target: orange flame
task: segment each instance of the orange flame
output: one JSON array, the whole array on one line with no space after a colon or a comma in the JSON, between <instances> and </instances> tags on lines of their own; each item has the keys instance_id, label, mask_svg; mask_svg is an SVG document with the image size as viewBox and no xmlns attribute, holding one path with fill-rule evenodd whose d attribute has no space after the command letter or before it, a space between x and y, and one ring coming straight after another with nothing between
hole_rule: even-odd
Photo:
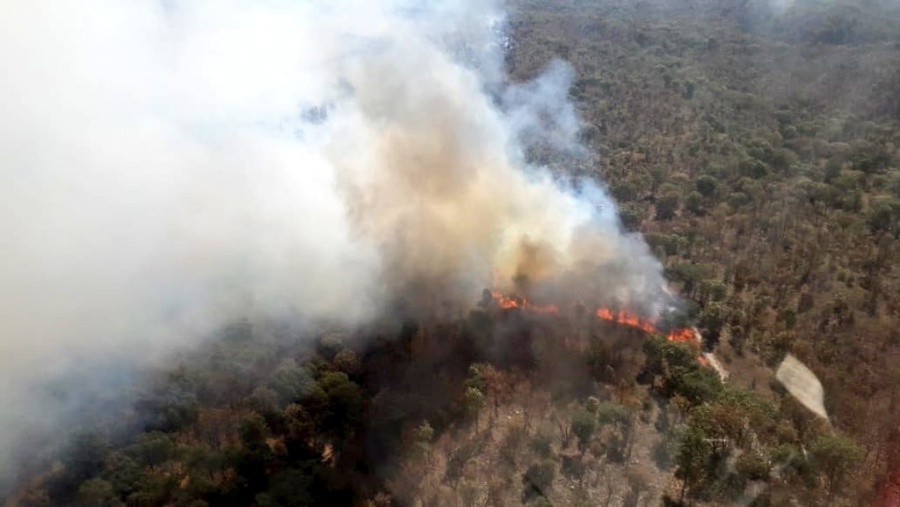
<instances>
[{"instance_id":1,"label":"orange flame","mask_svg":"<svg viewBox=\"0 0 900 507\"><path fill-rule=\"evenodd\" d=\"M609 309L600 307L596 312L596 317L619 324L640 329L648 333L653 333L657 332L655 327L650 321L644 320L635 315L629 313L623 310L615 313Z\"/></svg>"},{"instance_id":2,"label":"orange flame","mask_svg":"<svg viewBox=\"0 0 900 507\"><path fill-rule=\"evenodd\" d=\"M556 305L538 305L530 303L524 298L515 296L510 297L496 291L492 291L491 294L493 298L501 308L506 309L520 308L537 313L550 314L557 314L559 310Z\"/></svg>"},{"instance_id":3,"label":"orange flame","mask_svg":"<svg viewBox=\"0 0 900 507\"><path fill-rule=\"evenodd\" d=\"M674 342L690 343L696 340L695 334L693 330L688 328L684 328L682 329L675 329L670 332L667 337L668 340Z\"/></svg>"},{"instance_id":4,"label":"orange flame","mask_svg":"<svg viewBox=\"0 0 900 507\"><path fill-rule=\"evenodd\" d=\"M614 311L608 308L601 307L596 310L595 315L600 319L622 325L639 329L647 333L655 334L659 332L651 320L643 319L624 310ZM507 296L497 291L491 291L491 295L501 309L521 309L544 314L558 314L559 310L556 305L536 305L528 302L525 298L514 296ZM694 343L697 339L695 332L692 328L677 328L670 331L667 336L667 341L685 343ZM697 358L702 365L708 366L708 361L702 355Z\"/></svg>"}]
</instances>

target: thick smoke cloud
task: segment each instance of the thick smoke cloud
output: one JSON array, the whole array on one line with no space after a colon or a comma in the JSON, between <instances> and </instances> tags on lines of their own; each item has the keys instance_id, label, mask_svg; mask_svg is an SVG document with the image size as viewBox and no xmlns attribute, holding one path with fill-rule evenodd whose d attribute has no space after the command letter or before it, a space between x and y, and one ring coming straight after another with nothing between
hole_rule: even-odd
<instances>
[{"instance_id":1,"label":"thick smoke cloud","mask_svg":"<svg viewBox=\"0 0 900 507\"><path fill-rule=\"evenodd\" d=\"M562 153L578 153L578 120L565 96L573 72L559 63L533 83L509 87L503 80L503 19L499 4L479 0L435 2L346 0L331 1L167 0L33 0L0 6L0 223L3 255L0 280L0 477L11 473L8 459L24 428L54 424L54 411L37 387L98 357L150 360L197 341L224 322L240 316L360 325L403 302L410 311L468 308L486 287L614 301L649 310L659 305L662 273L641 239L621 233L614 207L601 189L586 183L570 189L527 161L528 144L539 140Z\"/></svg>"}]
</instances>

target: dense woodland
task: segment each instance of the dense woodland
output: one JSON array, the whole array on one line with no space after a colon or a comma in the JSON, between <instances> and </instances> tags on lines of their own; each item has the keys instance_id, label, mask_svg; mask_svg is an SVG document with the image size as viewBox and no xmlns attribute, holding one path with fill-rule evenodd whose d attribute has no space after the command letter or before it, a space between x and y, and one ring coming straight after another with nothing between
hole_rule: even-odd
<instances>
[{"instance_id":1,"label":"dense woodland","mask_svg":"<svg viewBox=\"0 0 900 507\"><path fill-rule=\"evenodd\" d=\"M554 316L498 307L488 294L457 320L386 321L359 332L297 330L277 323L239 321L225 329L210 343L151 374L107 422L82 427L63 451L29 464L30 475L6 501L12 505L154 506L159 505L429 505L465 506L560 505L884 505L892 483L900 489L900 248L900 5L877 1L795 2L786 12L754 1L519 0L511 3L509 71L515 81L533 78L554 58L570 62L577 76L570 94L585 122L583 138L593 156L572 161L547 155L536 145L531 156L561 176L591 177L605 184L620 207L623 227L643 233L686 303L672 323L695 324L730 375L725 381L697 360L698 347L602 321L578 308ZM774 381L773 369L790 352L815 371L825 389L829 422L813 416Z\"/></svg>"}]
</instances>

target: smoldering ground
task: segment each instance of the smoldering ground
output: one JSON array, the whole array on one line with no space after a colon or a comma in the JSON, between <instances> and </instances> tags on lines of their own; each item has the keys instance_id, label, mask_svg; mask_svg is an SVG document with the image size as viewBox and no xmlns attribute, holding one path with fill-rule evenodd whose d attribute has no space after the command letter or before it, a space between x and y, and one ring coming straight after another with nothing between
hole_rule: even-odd
<instances>
[{"instance_id":1,"label":"smoldering ground","mask_svg":"<svg viewBox=\"0 0 900 507\"><path fill-rule=\"evenodd\" d=\"M566 97L573 73L564 64L554 65L531 85L509 86L502 73L504 38L502 4L482 1L193 1L35 0L0 7L0 56L5 63L0 82L0 197L3 261L0 265L0 457L0 477L13 476L12 458L25 433L60 428L62 413L42 387L100 362L134 365L160 360L199 341L222 323L243 316L360 326L403 299L413 311L472 305L485 287L522 290L595 298L652 311L661 304L662 271L640 238L621 233L613 204L599 187L588 184L576 192L526 160L531 139L550 140L554 150L577 152L578 121Z\"/></svg>"}]
</instances>

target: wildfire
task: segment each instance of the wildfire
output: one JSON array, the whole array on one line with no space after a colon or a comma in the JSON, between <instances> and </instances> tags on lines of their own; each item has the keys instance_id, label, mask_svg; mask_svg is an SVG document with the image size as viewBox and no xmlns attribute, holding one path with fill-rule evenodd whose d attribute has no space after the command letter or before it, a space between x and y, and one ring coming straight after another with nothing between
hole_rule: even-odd
<instances>
[{"instance_id":1,"label":"wildfire","mask_svg":"<svg viewBox=\"0 0 900 507\"><path fill-rule=\"evenodd\" d=\"M598 318L619 324L640 329L648 333L656 333L657 331L655 327L651 322L644 320L637 316L625 311L614 312L610 309L601 307L595 312Z\"/></svg>"},{"instance_id":2,"label":"wildfire","mask_svg":"<svg viewBox=\"0 0 900 507\"><path fill-rule=\"evenodd\" d=\"M601 307L596 310L595 314L598 318L621 325L632 327L654 335L659 332L652 321L640 317L624 310L614 311L608 308ZM559 314L559 308L555 305L537 305L529 302L524 298L516 296L508 296L496 291L491 291L491 296L501 309L522 309L541 314ZM694 330L689 328L672 329L667 336L668 340L673 342L692 343L697 339Z\"/></svg>"},{"instance_id":3,"label":"wildfire","mask_svg":"<svg viewBox=\"0 0 900 507\"><path fill-rule=\"evenodd\" d=\"M682 329L678 329L672 330L667 337L668 341L689 343L694 342L696 338L694 330L689 328L684 328Z\"/></svg>"},{"instance_id":4,"label":"wildfire","mask_svg":"<svg viewBox=\"0 0 900 507\"><path fill-rule=\"evenodd\" d=\"M504 309L510 309L519 308L531 311L536 313L549 314L557 314L559 310L556 305L536 305L528 302L525 298L514 296L510 297L496 291L492 291L491 294L493 298L500 307Z\"/></svg>"}]
</instances>

